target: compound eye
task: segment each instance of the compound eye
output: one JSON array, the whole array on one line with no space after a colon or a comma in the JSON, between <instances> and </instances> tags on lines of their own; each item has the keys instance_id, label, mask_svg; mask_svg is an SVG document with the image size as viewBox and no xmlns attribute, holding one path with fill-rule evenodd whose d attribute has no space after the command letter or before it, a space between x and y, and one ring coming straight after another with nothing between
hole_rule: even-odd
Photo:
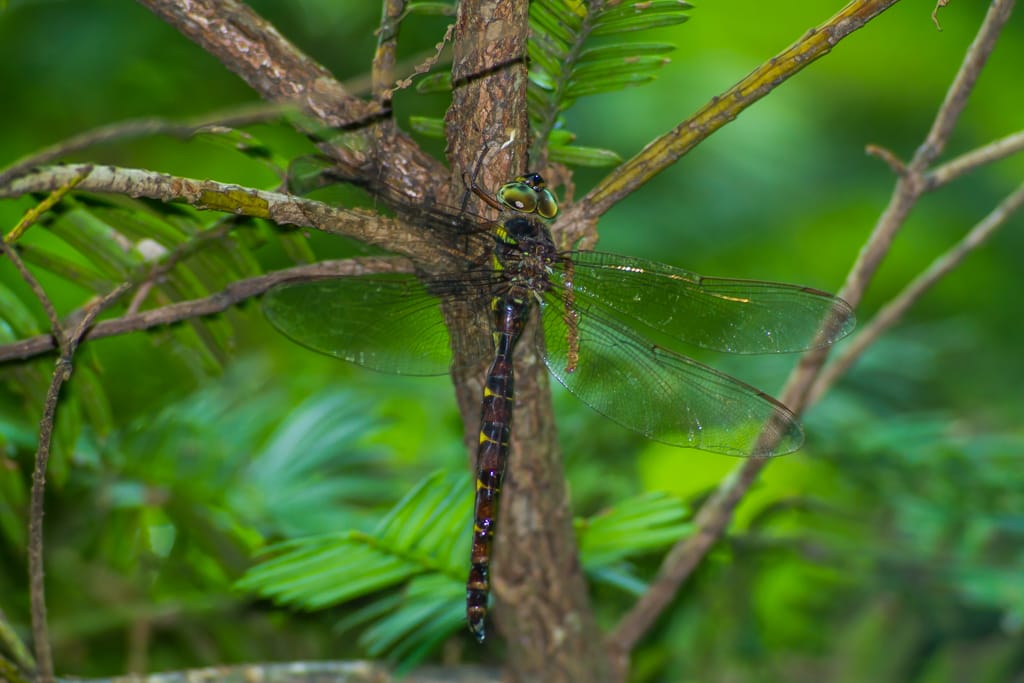
<instances>
[{"instance_id":1,"label":"compound eye","mask_svg":"<svg viewBox=\"0 0 1024 683\"><path fill-rule=\"evenodd\" d=\"M504 205L514 210L525 213L532 213L536 211L538 207L538 194L527 182L517 181L505 185L500 188L497 194L498 201Z\"/></svg>"},{"instance_id":2,"label":"compound eye","mask_svg":"<svg viewBox=\"0 0 1024 683\"><path fill-rule=\"evenodd\" d=\"M539 216L546 219L552 219L558 214L558 203L553 194L550 190L544 189L537 191L537 202L536 211Z\"/></svg>"}]
</instances>

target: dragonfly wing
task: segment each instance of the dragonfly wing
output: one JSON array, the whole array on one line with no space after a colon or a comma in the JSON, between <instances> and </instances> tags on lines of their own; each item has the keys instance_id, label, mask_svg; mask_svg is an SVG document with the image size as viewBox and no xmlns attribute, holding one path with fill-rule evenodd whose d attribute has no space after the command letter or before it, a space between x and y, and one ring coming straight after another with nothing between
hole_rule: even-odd
<instances>
[{"instance_id":1,"label":"dragonfly wing","mask_svg":"<svg viewBox=\"0 0 1024 683\"><path fill-rule=\"evenodd\" d=\"M578 315L570 316L559 294L550 292L542 304L547 368L565 387L594 410L648 438L673 445L741 456L772 456L798 450L804 437L792 413L783 405L761 391L723 373L643 339L614 320L604 318L592 310L573 308Z\"/></svg>"},{"instance_id":2,"label":"dragonfly wing","mask_svg":"<svg viewBox=\"0 0 1024 683\"><path fill-rule=\"evenodd\" d=\"M398 274L333 279L280 285L269 291L263 298L263 311L274 327L303 346L381 372L416 375L436 375L448 372L451 359L449 335L441 312L439 299L429 293L421 282L413 275Z\"/></svg>"},{"instance_id":3,"label":"dragonfly wing","mask_svg":"<svg viewBox=\"0 0 1024 683\"><path fill-rule=\"evenodd\" d=\"M798 351L827 345L849 334L855 325L855 314L845 301L816 289L783 283L708 277L651 261L605 253L580 251L571 253L572 269L559 271L554 277L571 283L581 304L589 306L625 326L642 330L654 339L674 347L680 342L712 350L736 353L774 353Z\"/></svg>"}]
</instances>

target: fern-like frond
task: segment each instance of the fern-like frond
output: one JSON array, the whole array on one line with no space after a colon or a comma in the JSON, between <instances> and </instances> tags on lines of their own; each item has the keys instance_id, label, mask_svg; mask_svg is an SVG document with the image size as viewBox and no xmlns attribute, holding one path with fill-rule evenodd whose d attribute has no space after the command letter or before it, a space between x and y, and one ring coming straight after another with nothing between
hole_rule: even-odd
<instances>
[{"instance_id":1,"label":"fern-like frond","mask_svg":"<svg viewBox=\"0 0 1024 683\"><path fill-rule=\"evenodd\" d=\"M354 531L295 540L274 546L267 551L272 557L251 569L238 583L238 587L292 606L314 609L337 604L402 584L419 575L444 575L452 582L462 582L464 557L468 554L471 499L464 475L456 476L438 473L427 478L399 501L371 533Z\"/></svg>"},{"instance_id":2,"label":"fern-like frond","mask_svg":"<svg viewBox=\"0 0 1024 683\"><path fill-rule=\"evenodd\" d=\"M338 624L339 631L364 626L358 641L370 655L376 657L386 655L405 669L421 661L441 642L463 628L465 616L465 584L442 574L426 574L411 579L402 591L373 602L348 616Z\"/></svg>"},{"instance_id":3,"label":"fern-like frond","mask_svg":"<svg viewBox=\"0 0 1024 683\"><path fill-rule=\"evenodd\" d=\"M291 541L268 549L269 558L250 570L236 586L293 607L319 609L381 593L337 623L340 630L361 629L359 642L373 656L385 654L405 667L417 663L445 639L463 627L466 560L468 552L471 500L464 475L438 474L430 476L394 506L374 531L367 534L354 531ZM678 500L663 494L643 494L596 516L576 522L584 563L590 578L632 593L643 592L644 582L633 575L625 561L629 556L666 547L687 533L691 526L683 520L689 512Z\"/></svg>"},{"instance_id":4,"label":"fern-like frond","mask_svg":"<svg viewBox=\"0 0 1024 683\"><path fill-rule=\"evenodd\" d=\"M666 55L675 47L664 43L619 42L625 34L682 23L688 19L686 11L693 6L681 0L654 0L622 3L576 0L533 0L530 10L531 39L529 43L530 75L528 98L531 122L535 138L532 154L535 159L546 146L552 159L570 163L597 165L617 162L618 156L606 150L582 147L572 152L565 138L553 138L552 133L561 127L561 115L579 97L612 91L649 82L668 61ZM604 38L610 41L593 47L588 44L594 38Z\"/></svg>"},{"instance_id":5,"label":"fern-like frond","mask_svg":"<svg viewBox=\"0 0 1024 683\"><path fill-rule=\"evenodd\" d=\"M589 573L605 568L630 556L663 548L683 537L692 530L692 524L686 521L689 511L679 500L665 493L650 492L625 500L610 509L592 517L577 521L576 530L580 545L581 560Z\"/></svg>"}]
</instances>

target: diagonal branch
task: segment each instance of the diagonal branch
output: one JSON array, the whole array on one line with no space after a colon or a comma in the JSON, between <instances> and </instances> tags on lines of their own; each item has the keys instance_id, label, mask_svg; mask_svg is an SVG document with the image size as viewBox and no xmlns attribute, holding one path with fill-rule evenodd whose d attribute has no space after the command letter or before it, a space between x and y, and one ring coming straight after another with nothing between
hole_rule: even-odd
<instances>
[{"instance_id":1,"label":"diagonal branch","mask_svg":"<svg viewBox=\"0 0 1024 683\"><path fill-rule=\"evenodd\" d=\"M402 258L376 257L325 261L276 271L234 282L221 291L199 299L183 301L102 321L91 327L81 339L86 341L125 334L180 322L198 317L220 313L249 299L260 296L279 283L334 277L342 277L381 273L408 273L413 271L412 263ZM15 360L23 360L50 352L57 346L51 335L39 335L0 346L0 363Z\"/></svg>"},{"instance_id":2,"label":"diagonal branch","mask_svg":"<svg viewBox=\"0 0 1024 683\"><path fill-rule=\"evenodd\" d=\"M736 118L742 112L813 62L828 53L840 41L895 4L899 0L854 0L821 26L811 29L794 44L763 64L720 96L713 97L711 101L675 128L647 145L641 152L615 169L573 207L575 217L586 223L592 223L616 203L641 187L654 176L664 170L717 130Z\"/></svg>"},{"instance_id":3,"label":"diagonal branch","mask_svg":"<svg viewBox=\"0 0 1024 683\"><path fill-rule=\"evenodd\" d=\"M860 329L852 342L844 347L842 353L817 378L808 394L808 403L813 404L827 391L829 387L849 369L870 345L889 329L932 287L957 267L969 253L980 247L1024 205L1024 184L1022 184L969 231L956 245L934 261L895 297L879 310L869 324Z\"/></svg>"},{"instance_id":4,"label":"diagonal branch","mask_svg":"<svg viewBox=\"0 0 1024 683\"><path fill-rule=\"evenodd\" d=\"M38 672L36 680L42 683L49 683L54 680L53 659L47 624L47 610L45 596L43 537L43 524L45 493L45 479L61 387L71 377L73 357L81 340L97 315L119 298L129 287L127 283L123 283L98 300L88 306L84 316L70 335L59 329L54 332L63 341L60 355L46 396L42 418L40 422L39 442L35 458L30 499L27 547L32 629Z\"/></svg>"},{"instance_id":5,"label":"diagonal branch","mask_svg":"<svg viewBox=\"0 0 1024 683\"><path fill-rule=\"evenodd\" d=\"M329 126L342 127L380 112L378 108L348 93L327 69L301 51L281 35L275 27L239 0L138 0L147 8L216 58L227 68L240 77L264 99L272 102L293 104Z\"/></svg>"},{"instance_id":6,"label":"diagonal branch","mask_svg":"<svg viewBox=\"0 0 1024 683\"><path fill-rule=\"evenodd\" d=\"M1024 131L1019 131L966 153L928 172L925 179L927 190L933 190L981 166L1010 156L1024 150Z\"/></svg>"},{"instance_id":7,"label":"diagonal branch","mask_svg":"<svg viewBox=\"0 0 1024 683\"><path fill-rule=\"evenodd\" d=\"M668 553L649 589L609 635L607 643L620 662L625 660L636 643L662 612L713 545L724 533L735 509L769 460L751 458L735 469L704 504L696 516L694 533L681 541ZM892 199L848 276L840 294L853 305L859 302L878 264L887 252L892 238L920 194L917 188L925 166L942 147L952 129L950 123L962 108L977 76L1013 6L1013 0L994 0L936 118L926 143L927 150L919 150L923 162L910 165L914 172L900 176ZM806 353L789 378L779 399L799 415L807 408L810 389L824 362L828 349L822 349Z\"/></svg>"},{"instance_id":8,"label":"diagonal branch","mask_svg":"<svg viewBox=\"0 0 1024 683\"><path fill-rule=\"evenodd\" d=\"M325 203L292 195L208 180L190 179L147 170L78 164L40 168L0 188L0 198L16 197L31 193L52 191L81 176L75 189L97 192L122 194L134 197L146 197L163 201L185 203L202 210L211 210L266 219L281 225L296 225L347 236L406 255L421 257L430 253L429 245L415 230L405 229L396 221L365 210L333 207Z\"/></svg>"},{"instance_id":9,"label":"diagonal branch","mask_svg":"<svg viewBox=\"0 0 1024 683\"><path fill-rule=\"evenodd\" d=\"M994 47L997 39L1013 8L1014 0L994 0L949 89L924 143L919 147L897 182L889 203L876 225L867 243L860 253L840 293L842 297L856 307L874 274L887 253L893 239L921 195L928 186L923 173L942 150L956 120L962 110L983 66Z\"/></svg>"},{"instance_id":10,"label":"diagonal branch","mask_svg":"<svg viewBox=\"0 0 1024 683\"><path fill-rule=\"evenodd\" d=\"M0 172L0 188L12 179L29 171L35 167L52 162L75 152L108 142L128 140L156 135L167 135L184 139L212 127L223 127L234 128L279 119L293 108L289 106L258 103L230 109L183 121L176 121L155 117L150 117L120 121L78 134L17 160Z\"/></svg>"},{"instance_id":11,"label":"diagonal branch","mask_svg":"<svg viewBox=\"0 0 1024 683\"><path fill-rule=\"evenodd\" d=\"M443 175L441 165L420 149L413 140L392 125L381 127L374 124L390 121L391 110L352 96L330 72L287 40L267 21L239 0L138 0L147 8L219 60L224 66L243 79L265 101L292 105L330 128L355 130L365 144L333 147L325 141L320 148L337 160L351 175L380 181L393 187L430 188L433 179Z\"/></svg>"}]
</instances>

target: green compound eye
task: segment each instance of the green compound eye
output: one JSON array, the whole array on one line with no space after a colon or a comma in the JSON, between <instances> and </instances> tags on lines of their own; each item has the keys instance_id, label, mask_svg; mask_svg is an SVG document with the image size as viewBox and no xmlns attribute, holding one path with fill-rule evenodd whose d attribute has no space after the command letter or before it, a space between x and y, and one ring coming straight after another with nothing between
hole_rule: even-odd
<instances>
[{"instance_id":1,"label":"green compound eye","mask_svg":"<svg viewBox=\"0 0 1024 683\"><path fill-rule=\"evenodd\" d=\"M505 185L500 188L497 194L497 198L501 203L510 208L525 213L532 213L537 210L538 202L538 192L525 182L516 181Z\"/></svg>"},{"instance_id":2,"label":"green compound eye","mask_svg":"<svg viewBox=\"0 0 1024 683\"><path fill-rule=\"evenodd\" d=\"M537 214L546 219L552 219L558 214L558 204L552 192L546 189L537 191L537 203L536 210Z\"/></svg>"},{"instance_id":3,"label":"green compound eye","mask_svg":"<svg viewBox=\"0 0 1024 683\"><path fill-rule=\"evenodd\" d=\"M502 186L497 193L497 198L500 203L514 210L525 213L535 213L546 219L553 219L558 214L558 203L553 193L544 187L543 182L539 175L533 174L529 176L524 176Z\"/></svg>"}]
</instances>

